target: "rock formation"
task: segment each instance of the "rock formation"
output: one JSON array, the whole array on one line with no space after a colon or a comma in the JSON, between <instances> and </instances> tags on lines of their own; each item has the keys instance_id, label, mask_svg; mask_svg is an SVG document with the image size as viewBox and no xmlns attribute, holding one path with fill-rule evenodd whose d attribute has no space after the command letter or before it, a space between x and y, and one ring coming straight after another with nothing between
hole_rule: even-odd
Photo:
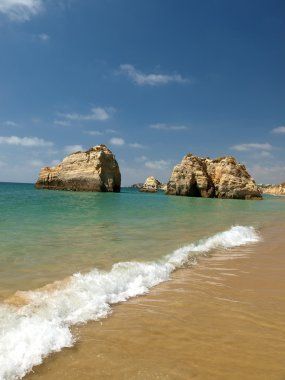
<instances>
[{"instance_id":1,"label":"rock formation","mask_svg":"<svg viewBox=\"0 0 285 380\"><path fill-rule=\"evenodd\" d=\"M140 188L142 188L144 184L142 183L136 183L130 186L130 188L142 189Z\"/></svg>"},{"instance_id":2,"label":"rock formation","mask_svg":"<svg viewBox=\"0 0 285 380\"><path fill-rule=\"evenodd\" d=\"M165 191L167 190L167 183L161 183L160 188L160 190Z\"/></svg>"},{"instance_id":3,"label":"rock formation","mask_svg":"<svg viewBox=\"0 0 285 380\"><path fill-rule=\"evenodd\" d=\"M166 194L171 195L181 195L197 197L216 198L245 199L260 199L262 198L255 182L248 173L244 165L239 164L233 156L222 157L212 160L208 158L201 158L192 154L188 154L183 158L181 163L174 167L171 177L167 185L167 189Z\"/></svg>"},{"instance_id":4,"label":"rock formation","mask_svg":"<svg viewBox=\"0 0 285 380\"><path fill-rule=\"evenodd\" d=\"M262 193L267 194L278 196L285 196L285 182L278 185L260 186L259 188Z\"/></svg>"},{"instance_id":5,"label":"rock formation","mask_svg":"<svg viewBox=\"0 0 285 380\"><path fill-rule=\"evenodd\" d=\"M155 177L151 176L145 180L145 181L141 189L139 190L142 192L157 192L160 188L161 184L162 185L160 181L158 181Z\"/></svg>"},{"instance_id":6,"label":"rock formation","mask_svg":"<svg viewBox=\"0 0 285 380\"><path fill-rule=\"evenodd\" d=\"M112 153L105 145L99 145L93 147L85 152L79 151L71 154L64 158L62 162L56 166L52 167L45 167L41 169L38 180L37 181L35 187L39 189L69 190L78 191L114 192L120 192L121 178L119 167L114 155Z\"/></svg>"}]
</instances>

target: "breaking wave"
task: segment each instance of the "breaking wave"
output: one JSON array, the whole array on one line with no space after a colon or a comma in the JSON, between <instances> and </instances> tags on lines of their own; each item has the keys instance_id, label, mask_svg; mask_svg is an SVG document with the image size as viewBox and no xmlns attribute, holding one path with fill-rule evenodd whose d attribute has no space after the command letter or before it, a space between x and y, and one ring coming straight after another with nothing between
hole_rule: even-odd
<instances>
[{"instance_id":1,"label":"breaking wave","mask_svg":"<svg viewBox=\"0 0 285 380\"><path fill-rule=\"evenodd\" d=\"M217 248L230 248L258 241L260 237L253 227L235 226L228 230L217 234L211 237L178 249L156 262L141 263L137 262L121 262L114 265L109 273L95 269L85 274L76 273L65 283L52 289L43 288L37 291L19 292L24 301L21 305L0 304L0 380L15 380L22 377L31 370L33 366L40 364L48 354L59 351L65 347L70 347L76 342L70 330L72 325L102 318L108 316L111 312L113 304L125 301L129 298L147 293L150 288L169 279L172 272L200 254L205 253Z\"/></svg>"}]
</instances>

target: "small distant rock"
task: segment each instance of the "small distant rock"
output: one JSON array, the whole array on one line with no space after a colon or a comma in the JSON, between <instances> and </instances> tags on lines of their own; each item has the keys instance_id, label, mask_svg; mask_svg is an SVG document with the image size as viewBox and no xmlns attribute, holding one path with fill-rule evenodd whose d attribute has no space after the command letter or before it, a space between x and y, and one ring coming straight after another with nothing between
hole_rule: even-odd
<instances>
[{"instance_id":1,"label":"small distant rock","mask_svg":"<svg viewBox=\"0 0 285 380\"><path fill-rule=\"evenodd\" d=\"M142 189L140 188L142 188L144 184L142 183L137 183L130 186L130 188Z\"/></svg>"},{"instance_id":2,"label":"small distant rock","mask_svg":"<svg viewBox=\"0 0 285 380\"><path fill-rule=\"evenodd\" d=\"M264 194L268 194L278 196L285 196L285 182L284 182L279 185L260 185L259 187L260 191Z\"/></svg>"},{"instance_id":3,"label":"small distant rock","mask_svg":"<svg viewBox=\"0 0 285 380\"><path fill-rule=\"evenodd\" d=\"M262 199L261 194L254 180L248 173L244 165L238 163L234 157L230 156L222 157L212 160L208 158L202 158L188 153L182 160L181 163L174 167L171 177L167 185L167 189L166 194L171 195L180 195L196 197L215 198L244 199Z\"/></svg>"},{"instance_id":4,"label":"small distant rock","mask_svg":"<svg viewBox=\"0 0 285 380\"><path fill-rule=\"evenodd\" d=\"M141 189L139 190L142 192L157 192L160 188L162 184L162 183L155 178L156 177L150 176L145 181Z\"/></svg>"},{"instance_id":5,"label":"small distant rock","mask_svg":"<svg viewBox=\"0 0 285 380\"><path fill-rule=\"evenodd\" d=\"M71 154L64 158L62 162L58 165L53 167L46 167L42 168L35 186L38 189L66 190L79 191L110 192L120 192L121 176L118 164L112 152L104 145L98 145L84 152L79 151Z\"/></svg>"}]
</instances>

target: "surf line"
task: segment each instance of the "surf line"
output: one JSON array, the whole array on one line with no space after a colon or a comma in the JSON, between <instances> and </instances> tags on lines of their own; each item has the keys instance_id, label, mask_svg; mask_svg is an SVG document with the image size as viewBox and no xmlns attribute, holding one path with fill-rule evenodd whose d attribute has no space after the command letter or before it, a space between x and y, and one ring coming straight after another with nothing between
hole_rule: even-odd
<instances>
[{"instance_id":1,"label":"surf line","mask_svg":"<svg viewBox=\"0 0 285 380\"><path fill-rule=\"evenodd\" d=\"M152 287L170 279L171 273L186 264L190 259L218 248L228 249L247 244L258 242L261 238L257 231L251 226L234 226L227 230L216 234L206 239L182 247L158 261L145 263L135 262L121 262L113 265L111 271L105 272L95 269L85 274L77 273L70 277L70 281L52 291L43 290L22 292L27 303L19 307L6 304L0 304L0 380L11 380L20 379L31 370L33 366L41 364L44 358L51 353L60 351L65 347L74 346L75 340L70 331L71 326L80 323L85 323L90 320L98 320L108 316L112 310L111 305L125 301L132 297L147 293Z\"/></svg>"}]
</instances>

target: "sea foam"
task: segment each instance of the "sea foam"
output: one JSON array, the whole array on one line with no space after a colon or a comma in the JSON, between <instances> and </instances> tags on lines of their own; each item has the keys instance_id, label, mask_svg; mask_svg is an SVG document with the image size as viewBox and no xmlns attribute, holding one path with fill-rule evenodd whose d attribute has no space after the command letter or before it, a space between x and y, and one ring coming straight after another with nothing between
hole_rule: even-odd
<instances>
[{"instance_id":1,"label":"sea foam","mask_svg":"<svg viewBox=\"0 0 285 380\"><path fill-rule=\"evenodd\" d=\"M198 242L180 248L156 262L141 263L137 262L122 262L114 264L110 272L103 272L95 269L85 274L75 273L68 283L51 291L44 290L23 292L26 302L23 306L18 307L10 305L0 305L0 380L15 380L22 377L31 370L33 366L40 364L48 354L59 351L65 347L70 347L76 342L70 331L70 326L90 320L96 320L108 316L111 312L111 305L125 301L129 298L147 293L150 288L169 279L172 272L200 254L209 252L217 248L230 248L258 241L260 236L253 227L235 226L230 229Z\"/></svg>"}]
</instances>

